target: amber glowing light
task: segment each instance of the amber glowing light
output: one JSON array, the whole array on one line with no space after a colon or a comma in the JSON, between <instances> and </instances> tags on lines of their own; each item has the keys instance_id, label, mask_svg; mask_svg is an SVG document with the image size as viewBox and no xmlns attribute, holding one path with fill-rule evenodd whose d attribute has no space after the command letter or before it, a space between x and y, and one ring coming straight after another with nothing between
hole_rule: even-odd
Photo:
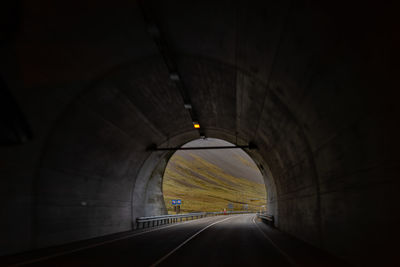
<instances>
[{"instance_id":1,"label":"amber glowing light","mask_svg":"<svg viewBox=\"0 0 400 267\"><path fill-rule=\"evenodd\" d=\"M193 126L194 124L194 128L199 129L200 128L200 124L198 123L194 123Z\"/></svg>"}]
</instances>

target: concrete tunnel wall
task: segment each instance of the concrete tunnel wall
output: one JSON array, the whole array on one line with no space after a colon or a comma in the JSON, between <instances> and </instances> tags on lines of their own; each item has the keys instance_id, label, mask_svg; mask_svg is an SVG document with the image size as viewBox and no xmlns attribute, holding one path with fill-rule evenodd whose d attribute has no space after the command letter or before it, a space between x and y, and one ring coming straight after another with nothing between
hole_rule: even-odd
<instances>
[{"instance_id":1,"label":"concrete tunnel wall","mask_svg":"<svg viewBox=\"0 0 400 267\"><path fill-rule=\"evenodd\" d=\"M146 70L143 62L133 67L124 67L116 71L77 98L68 109L49 139L46 151L42 160L42 169L36 185L38 192L36 199L37 203L53 203L49 206L39 204L37 208L35 232L39 233L37 241L40 246L53 245L60 242L73 241L84 235L88 238L101 234L107 234L116 230L122 231L132 229L132 217L156 215L165 212L161 190L162 176L171 153L153 152L147 151L148 145L154 143L163 146L169 145L178 146L199 137L198 132L194 130L185 113L182 102L174 103L167 97L169 92L174 92L171 85L163 90L160 97L155 97L151 91L153 86L161 87L165 86L165 79L160 79L158 85L153 77L162 64L158 61L153 61L154 66ZM232 142L237 140L227 129L210 128L206 136L219 138ZM151 122L136 108L141 105L156 118ZM167 137L158 129L169 126L172 136ZM268 203L273 211L275 193L271 191ZM72 207L64 204L66 199L74 203ZM227 90L222 84L217 84L219 90ZM232 119L221 116L220 121L228 121ZM275 189L273 185L266 187L270 190ZM154 102L149 106L144 100ZM181 125L188 127L181 132ZM274 184L266 178L266 184ZM202 66L210 70L213 66ZM268 168L264 162L263 170ZM142 72L137 74L139 66ZM205 119L202 125L207 127ZM243 145L247 141L239 140ZM168 78L166 71L163 77ZM254 155L258 152L249 152ZM140 97L145 95L149 98Z\"/></svg>"},{"instance_id":2,"label":"concrete tunnel wall","mask_svg":"<svg viewBox=\"0 0 400 267\"><path fill-rule=\"evenodd\" d=\"M207 135L234 143L237 136L242 145L252 140L259 150L249 152L264 174L272 198L268 203L270 211L277 216L279 229L352 262L373 262L393 250L390 244L398 234L398 214L393 214L398 202L399 182L396 170L398 163L398 136L396 98L394 85L395 71L392 62L395 50L395 7L377 7L366 2L361 6L347 2L345 11L339 2L315 3L311 1L241 1L237 2L165 1L150 9L175 55L182 79L188 91L202 127ZM86 3L65 1L50 4L43 0L31 4L24 2L10 9L11 19L19 21L9 35L1 38L1 75L33 129L34 139L18 146L1 148L1 189L2 209L0 254L7 254L99 236L132 229L132 218L162 210L157 204L161 192L151 193L162 170L161 166L168 158L167 154L149 152L145 149L151 144L177 146L199 137L192 124L176 86L170 79L165 63L147 32L142 12L135 1L91 2ZM149 6L155 1L146 1Z\"/></svg>"}]
</instances>

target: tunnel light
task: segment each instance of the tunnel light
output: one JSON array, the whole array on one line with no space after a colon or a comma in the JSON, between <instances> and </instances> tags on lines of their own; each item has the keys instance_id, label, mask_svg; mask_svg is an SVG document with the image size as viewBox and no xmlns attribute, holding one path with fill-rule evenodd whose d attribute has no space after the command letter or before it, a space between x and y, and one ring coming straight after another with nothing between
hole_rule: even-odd
<instances>
[{"instance_id":1,"label":"tunnel light","mask_svg":"<svg viewBox=\"0 0 400 267\"><path fill-rule=\"evenodd\" d=\"M187 103L185 105L184 103L184 108L187 109L192 109L192 105Z\"/></svg>"},{"instance_id":2,"label":"tunnel light","mask_svg":"<svg viewBox=\"0 0 400 267\"><path fill-rule=\"evenodd\" d=\"M200 124L197 122L193 122L194 128L199 129L200 128Z\"/></svg>"},{"instance_id":3,"label":"tunnel light","mask_svg":"<svg viewBox=\"0 0 400 267\"><path fill-rule=\"evenodd\" d=\"M173 81L179 81L180 79L179 75L176 73L170 73L170 79Z\"/></svg>"}]
</instances>

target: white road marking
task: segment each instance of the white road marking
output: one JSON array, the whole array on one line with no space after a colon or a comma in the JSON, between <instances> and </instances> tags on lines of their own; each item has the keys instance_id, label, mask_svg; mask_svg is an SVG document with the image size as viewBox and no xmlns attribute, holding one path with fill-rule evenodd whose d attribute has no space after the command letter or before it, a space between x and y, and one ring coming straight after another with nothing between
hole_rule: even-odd
<instances>
[{"instance_id":1,"label":"white road marking","mask_svg":"<svg viewBox=\"0 0 400 267\"><path fill-rule=\"evenodd\" d=\"M144 234L151 232L158 231L164 229L170 228L179 225L181 225L198 221L199 219L195 220L183 222L182 222L163 227L160 227L153 229L132 234L118 238L101 242L99 243L94 244L85 246L79 248L73 249L67 251L56 253L51 255L29 260L14 264L8 266L20 266L34 263L42 261L61 256L66 255L88 249L115 242ZM207 217L210 218L214 218L212 217Z\"/></svg>"},{"instance_id":2,"label":"white road marking","mask_svg":"<svg viewBox=\"0 0 400 267\"><path fill-rule=\"evenodd\" d=\"M256 226L257 228L270 243L279 251L292 266L297 266L296 262L285 252L278 247L275 242L273 242L271 238L268 236L267 236L265 232L260 229L262 228L259 227L255 221L255 215L253 218L253 222Z\"/></svg>"},{"instance_id":3,"label":"white road marking","mask_svg":"<svg viewBox=\"0 0 400 267\"><path fill-rule=\"evenodd\" d=\"M209 225L203 228L187 239L182 243L174 249L150 266L153 267L154 267L158 265L166 259L176 251L187 243L202 232L208 228L214 225L230 219L234 218L234 216L232 216L216 222L212 223Z\"/></svg>"}]
</instances>

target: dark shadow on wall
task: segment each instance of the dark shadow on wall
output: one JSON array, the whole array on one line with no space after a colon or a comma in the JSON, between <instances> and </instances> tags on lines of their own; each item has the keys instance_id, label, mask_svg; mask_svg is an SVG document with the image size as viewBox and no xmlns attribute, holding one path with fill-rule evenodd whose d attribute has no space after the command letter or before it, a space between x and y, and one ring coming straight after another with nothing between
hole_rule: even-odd
<instances>
[{"instance_id":1,"label":"dark shadow on wall","mask_svg":"<svg viewBox=\"0 0 400 267\"><path fill-rule=\"evenodd\" d=\"M18 105L15 99L9 91L6 84L4 80L0 76L0 146L6 146L15 145L24 143L32 139L33 137L32 131L26 119Z\"/></svg>"}]
</instances>

